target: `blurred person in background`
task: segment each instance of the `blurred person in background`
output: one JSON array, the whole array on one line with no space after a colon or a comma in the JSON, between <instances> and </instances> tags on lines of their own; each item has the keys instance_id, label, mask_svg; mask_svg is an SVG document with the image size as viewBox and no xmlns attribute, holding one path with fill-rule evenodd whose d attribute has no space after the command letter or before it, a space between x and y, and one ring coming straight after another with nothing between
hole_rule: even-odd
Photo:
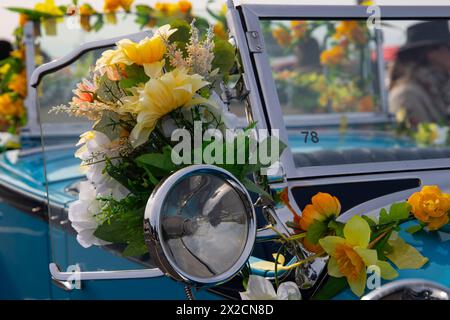
<instances>
[{"instance_id":1,"label":"blurred person in background","mask_svg":"<svg viewBox=\"0 0 450 320\"><path fill-rule=\"evenodd\" d=\"M420 123L431 122L443 125L449 125L450 115L450 35L449 22L445 20L438 20L411 25L407 30L407 43L399 49L397 56L390 73L389 103L391 112L397 115L397 119L402 122L407 121L413 128Z\"/></svg>"},{"instance_id":2,"label":"blurred person in background","mask_svg":"<svg viewBox=\"0 0 450 320\"><path fill-rule=\"evenodd\" d=\"M12 50L13 52L13 48L10 42L5 40L0 40L0 61L9 57L11 52Z\"/></svg>"}]
</instances>

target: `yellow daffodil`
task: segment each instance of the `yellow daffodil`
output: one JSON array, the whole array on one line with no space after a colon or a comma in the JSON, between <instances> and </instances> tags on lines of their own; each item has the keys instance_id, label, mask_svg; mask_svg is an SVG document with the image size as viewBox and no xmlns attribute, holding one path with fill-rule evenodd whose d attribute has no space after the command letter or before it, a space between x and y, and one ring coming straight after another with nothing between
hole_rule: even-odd
<instances>
[{"instance_id":1,"label":"yellow daffodil","mask_svg":"<svg viewBox=\"0 0 450 320\"><path fill-rule=\"evenodd\" d=\"M413 194L408 200L408 203L412 206L411 211L417 219L427 224L428 230L437 230L449 222L450 202L450 195L448 194L442 193L438 186L424 186L421 191Z\"/></svg>"},{"instance_id":2,"label":"yellow daffodil","mask_svg":"<svg viewBox=\"0 0 450 320\"><path fill-rule=\"evenodd\" d=\"M315 220L319 221L323 221L331 217L337 217L340 213L341 209L341 205L338 199L327 193L322 193L320 192L313 196L311 200L312 203L307 205L302 212L302 215L297 219L299 220L294 222L298 223L303 230L307 231L309 227Z\"/></svg>"},{"instance_id":3,"label":"yellow daffodil","mask_svg":"<svg viewBox=\"0 0 450 320\"><path fill-rule=\"evenodd\" d=\"M225 40L228 39L228 34L225 29L223 24L220 21L213 26L213 31L216 36L220 38Z\"/></svg>"},{"instance_id":4,"label":"yellow daffodil","mask_svg":"<svg viewBox=\"0 0 450 320\"><path fill-rule=\"evenodd\" d=\"M15 74L11 79L10 83L9 83L7 88L23 97L27 96L26 95L27 89L27 82L25 70L18 74Z\"/></svg>"},{"instance_id":5,"label":"yellow daffodil","mask_svg":"<svg viewBox=\"0 0 450 320\"><path fill-rule=\"evenodd\" d=\"M12 57L20 60L24 60L25 56L25 53L23 48L19 49L18 49L11 52L10 55Z\"/></svg>"},{"instance_id":6,"label":"yellow daffodil","mask_svg":"<svg viewBox=\"0 0 450 320\"><path fill-rule=\"evenodd\" d=\"M56 5L54 0L44 0L44 2L40 2L35 5L34 9L37 11L48 14L56 16L63 16L64 12Z\"/></svg>"},{"instance_id":7,"label":"yellow daffodil","mask_svg":"<svg viewBox=\"0 0 450 320\"><path fill-rule=\"evenodd\" d=\"M123 111L137 114L137 123L130 135L131 142L134 147L138 146L145 142L155 127L158 120L175 109L182 107L188 107L203 102L202 98L196 97L196 92L200 89L208 84L201 76L195 74L190 76L184 69L174 69L173 71L166 73L159 78L149 80L143 88L137 89L134 95L126 98L124 102Z\"/></svg>"},{"instance_id":8,"label":"yellow daffodil","mask_svg":"<svg viewBox=\"0 0 450 320\"><path fill-rule=\"evenodd\" d=\"M388 262L378 260L376 250L369 249L371 231L367 222L359 216L353 216L346 224L343 231L345 237L328 236L318 241L321 246L330 257L328 263L328 272L330 276L337 277L346 277L348 283L351 289L357 296L361 296L364 292L366 284L366 270L368 266L377 265L380 269L382 278L387 279L393 279L399 275Z\"/></svg>"},{"instance_id":9,"label":"yellow daffodil","mask_svg":"<svg viewBox=\"0 0 450 320\"><path fill-rule=\"evenodd\" d=\"M177 29L171 29L169 24L160 27L152 38L147 37L138 43L125 39L118 42L116 50L107 50L97 62L96 69L112 66L118 64L130 65L135 64L143 66L148 76L153 77L159 76L161 70L164 64L162 60L166 50L166 45L165 43L169 36L174 33Z\"/></svg>"}]
</instances>

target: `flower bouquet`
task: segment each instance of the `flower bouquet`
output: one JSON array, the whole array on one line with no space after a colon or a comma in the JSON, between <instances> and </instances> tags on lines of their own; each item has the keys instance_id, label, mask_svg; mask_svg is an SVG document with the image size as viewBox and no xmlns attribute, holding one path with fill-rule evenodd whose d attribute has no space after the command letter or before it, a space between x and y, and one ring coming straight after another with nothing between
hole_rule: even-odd
<instances>
[{"instance_id":1,"label":"flower bouquet","mask_svg":"<svg viewBox=\"0 0 450 320\"><path fill-rule=\"evenodd\" d=\"M170 25L164 25L155 32L153 37L148 37L137 43L127 39L119 41L115 49L105 51L97 62L89 77L83 80L74 91L75 95L69 104L54 107L52 112L65 112L71 116L84 117L92 121L93 129L82 134L75 156L81 159L88 180L80 183L79 199L70 205L69 218L77 234L78 242L84 247L113 243L125 245L123 256L138 256L147 253L143 230L144 210L151 192L165 178L175 171L193 163L215 164L229 171L251 191L265 193L247 177L269 164L259 160L251 162L252 156L268 138L258 142L251 135L254 124L234 132L225 143L222 139L228 129L235 128L238 118L229 112L221 97L224 88L239 76L232 74L238 61L234 47L230 43L215 36L211 27L203 34L196 28L194 20L191 24L179 21ZM234 161L223 163L231 144L234 159L243 156L244 162ZM203 137L199 144L194 137ZM178 143L181 139L184 143L182 148Z\"/></svg>"}]
</instances>

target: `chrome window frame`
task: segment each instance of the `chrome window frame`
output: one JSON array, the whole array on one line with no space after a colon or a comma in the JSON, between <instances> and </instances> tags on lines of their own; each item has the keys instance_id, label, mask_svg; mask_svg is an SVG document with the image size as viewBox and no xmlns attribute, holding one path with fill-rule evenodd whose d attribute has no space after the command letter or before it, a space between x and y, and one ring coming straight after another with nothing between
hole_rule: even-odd
<instances>
[{"instance_id":1,"label":"chrome window frame","mask_svg":"<svg viewBox=\"0 0 450 320\"><path fill-rule=\"evenodd\" d=\"M235 40L240 52L244 69L244 81L250 92L249 98L253 119L261 129L279 129L279 137L282 141L287 142L289 129L283 116L271 70L261 31L261 19L346 19L367 19L371 14L367 7L342 5L333 6L317 5L284 5L244 4L234 5L233 0L228 0L228 19L231 33ZM355 174L364 174L388 172L399 172L450 168L450 158L369 163L362 163L322 166L296 167L292 151L287 147L280 159L288 179L297 179L319 177L328 177ZM381 19L415 20L426 19L450 19L450 6L379 6L381 14ZM257 46L253 41L252 36L256 32ZM383 117L379 117L378 121L383 121Z\"/></svg>"}]
</instances>

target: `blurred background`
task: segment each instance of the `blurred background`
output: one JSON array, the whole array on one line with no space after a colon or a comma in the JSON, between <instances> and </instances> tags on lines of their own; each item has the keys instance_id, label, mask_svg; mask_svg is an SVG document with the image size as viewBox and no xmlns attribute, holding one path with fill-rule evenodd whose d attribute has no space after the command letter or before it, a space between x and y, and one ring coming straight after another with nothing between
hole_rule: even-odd
<instances>
[{"instance_id":1,"label":"blurred background","mask_svg":"<svg viewBox=\"0 0 450 320\"><path fill-rule=\"evenodd\" d=\"M37 3L41 1L37 0L0 0L0 14L1 20L0 39L5 39L12 40L13 36L12 35L14 29L17 25L17 14L11 13L4 9L7 7L12 7L17 6L31 8ZM450 0L377 0L376 3L380 5L449 5ZM326 5L335 5L338 1L332 0L282 0L275 3L287 3ZM207 0L191 0L194 10L200 14L205 10ZM97 10L101 9L103 4L103 0L86 0L82 3L88 3ZM339 5L352 5L356 3L356 0L338 0ZM250 0L252 1L240 0L241 3L251 2L252 3L270 3L270 0ZM138 4L144 4L153 5L159 1L157 0L140 0ZM58 5L67 4L68 0L57 0L54 2ZM220 8L221 4L227 2L224 0L222 1L218 0L212 7L216 6L216 7ZM167 0L166 2L171 2L171 0ZM172 2L176 2L176 0L172 0Z\"/></svg>"}]
</instances>

